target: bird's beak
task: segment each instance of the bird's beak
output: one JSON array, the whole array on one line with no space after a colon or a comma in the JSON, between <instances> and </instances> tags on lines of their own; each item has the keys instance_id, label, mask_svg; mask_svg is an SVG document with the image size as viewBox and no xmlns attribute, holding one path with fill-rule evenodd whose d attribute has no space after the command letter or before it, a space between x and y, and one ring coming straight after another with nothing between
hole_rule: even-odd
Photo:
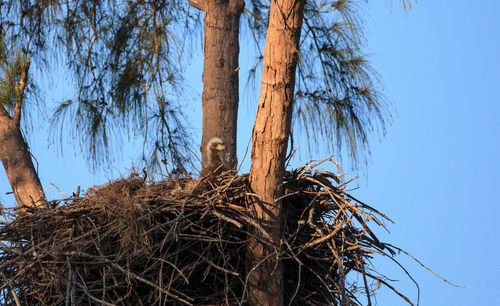
<instances>
[{"instance_id":1,"label":"bird's beak","mask_svg":"<svg viewBox=\"0 0 500 306\"><path fill-rule=\"evenodd\" d=\"M225 150L226 148L224 144L219 144L216 146L216 150L221 151Z\"/></svg>"}]
</instances>

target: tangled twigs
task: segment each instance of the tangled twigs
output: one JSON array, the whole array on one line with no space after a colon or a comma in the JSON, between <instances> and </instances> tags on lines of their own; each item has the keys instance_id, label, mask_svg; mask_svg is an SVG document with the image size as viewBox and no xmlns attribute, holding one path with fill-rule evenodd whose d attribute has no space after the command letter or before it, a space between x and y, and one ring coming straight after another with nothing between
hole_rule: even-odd
<instances>
[{"instance_id":1,"label":"tangled twigs","mask_svg":"<svg viewBox=\"0 0 500 306\"><path fill-rule=\"evenodd\" d=\"M247 208L251 193L246 175L225 174L201 181L186 178L170 179L147 186L142 179L135 176L88 190L85 197L76 197L51 203L48 209L34 209L27 214L19 215L14 211L9 212L12 221L0 224L0 299L4 305L219 305L245 304L246 269L245 258L248 232L253 232L258 224ZM282 199L285 215L283 244L274 246L284 265L285 302L295 305L369 305L374 283L381 283L399 293L372 270L370 259L377 255L393 257L397 248L379 241L369 225L381 226L387 217L347 194L341 179L333 173L317 171L312 163L286 174L284 181L285 194Z\"/></svg>"}]
</instances>

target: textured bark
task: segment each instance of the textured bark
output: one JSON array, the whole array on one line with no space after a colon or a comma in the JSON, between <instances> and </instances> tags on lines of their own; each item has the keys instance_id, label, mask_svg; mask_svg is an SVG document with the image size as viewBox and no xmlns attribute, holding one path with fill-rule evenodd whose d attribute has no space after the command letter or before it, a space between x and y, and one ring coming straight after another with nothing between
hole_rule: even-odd
<instances>
[{"instance_id":1,"label":"textured bark","mask_svg":"<svg viewBox=\"0 0 500 306\"><path fill-rule=\"evenodd\" d=\"M237 120L239 96L238 82L239 29L240 17L244 7L244 0L188 0L192 6L204 11L204 60L202 105L203 109L202 141L200 149L202 154L202 171L208 166L208 157L206 147L210 140L216 137L220 138L226 146L226 151L223 158L224 168L233 169L237 166L236 150Z\"/></svg>"},{"instance_id":2,"label":"textured bark","mask_svg":"<svg viewBox=\"0 0 500 306\"><path fill-rule=\"evenodd\" d=\"M268 233L273 243L278 246L281 240L283 219L282 214L281 203L278 199L282 194L282 182L285 169L285 162L288 140L290 132L296 69L299 54L298 50L303 17L303 13L305 0L271 0L269 26L266 39L260 97L256 119L253 131L251 161L250 180L251 188L259 196L253 207L261 225ZM251 267L260 263L249 276L249 299L250 305L283 305L283 269L282 264L276 261L275 256L269 256L275 250L256 239L251 239L248 254Z\"/></svg>"},{"instance_id":3,"label":"textured bark","mask_svg":"<svg viewBox=\"0 0 500 306\"><path fill-rule=\"evenodd\" d=\"M21 132L20 128L22 105L25 93L25 88L28 82L28 75L30 64L30 58L27 58L25 62L18 82L15 88L16 97L15 98L14 113L12 118L2 106L0 106L0 157L14 194L16 201L19 206L25 205L32 206L44 205L46 201L39 178L32 161L30 152Z\"/></svg>"},{"instance_id":4,"label":"textured bark","mask_svg":"<svg viewBox=\"0 0 500 306\"><path fill-rule=\"evenodd\" d=\"M8 118L4 116L0 116L0 158L3 164L17 203L19 206L26 205L30 206L37 205L42 205L46 202L42 187L39 178L32 161L29 149L18 126L14 122L13 118Z\"/></svg>"}]
</instances>

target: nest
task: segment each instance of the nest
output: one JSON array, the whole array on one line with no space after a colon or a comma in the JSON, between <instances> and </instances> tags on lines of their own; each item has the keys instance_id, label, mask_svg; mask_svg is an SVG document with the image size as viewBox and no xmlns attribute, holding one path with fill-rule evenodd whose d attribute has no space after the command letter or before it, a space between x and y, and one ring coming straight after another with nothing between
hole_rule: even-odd
<instances>
[{"instance_id":1,"label":"nest","mask_svg":"<svg viewBox=\"0 0 500 306\"><path fill-rule=\"evenodd\" d=\"M154 184L146 184L144 179L136 175L88 190L86 196L51 202L50 207L21 214L14 211L7 212L12 220L0 225L0 299L4 305L223 305L247 304L247 277L245 263L247 242L257 223L250 208L252 197L247 175L238 176L228 173L200 181L187 178L168 179ZM375 273L371 261L373 255L394 256L394 248L379 241L367 224L382 226L386 217L373 208L358 201L346 192L346 185L333 173L317 171L310 165L286 173L284 180L284 196L282 200L285 215L283 243L275 249L284 266L284 295L286 305L371 305L370 296L381 283L394 290L380 275Z\"/></svg>"}]
</instances>

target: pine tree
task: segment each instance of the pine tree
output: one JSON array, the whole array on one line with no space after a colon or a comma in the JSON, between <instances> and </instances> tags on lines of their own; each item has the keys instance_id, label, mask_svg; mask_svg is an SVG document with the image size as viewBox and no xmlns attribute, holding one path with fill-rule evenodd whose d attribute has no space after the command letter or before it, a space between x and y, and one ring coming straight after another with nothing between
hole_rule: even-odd
<instances>
[{"instance_id":1,"label":"pine tree","mask_svg":"<svg viewBox=\"0 0 500 306\"><path fill-rule=\"evenodd\" d=\"M257 65L263 64L259 103L254 127L250 177L251 185L257 195L254 209L262 224L271 234L270 245L280 246L282 214L279 200L289 138L303 128L311 141L326 141L334 152L341 153L344 147L357 165L369 155L368 135L373 132L383 132L390 117L389 104L381 93L377 75L361 51L364 43L362 1L348 0L309 1L303 0L249 0L245 10L242 0L163 0L118 2L111 0L68 1L64 3L31 0L18 2L8 0L1 13L5 24L19 41L30 40L35 55L50 47L47 42L55 46L76 76L78 96L61 104L55 114L56 122L72 127L82 143L89 145L92 160L102 162L106 156L110 129L118 127L145 136L143 158L151 167L163 165L168 173L184 173L190 155L188 131L183 123L183 112L174 99L182 94L182 72L188 43L195 40L200 24L200 11L204 14L203 138L201 149L214 137L220 137L230 149L223 160L229 169L236 165L236 128L238 104L238 64L240 15L244 12L246 23L258 47L265 41L264 54L258 54ZM251 267L264 260L249 278L249 298L253 304L278 305L283 304L281 266L270 254L276 251L253 238L249 250ZM207 160L203 156L202 169Z\"/></svg>"},{"instance_id":2,"label":"pine tree","mask_svg":"<svg viewBox=\"0 0 500 306\"><path fill-rule=\"evenodd\" d=\"M5 34L0 32L0 157L15 197L18 206L37 206L45 204L46 202L39 176L33 164L30 151L22 132L22 121L23 113L28 107L26 102L29 100L29 95L34 91L34 86L30 79L29 72L31 60L29 55L26 55L22 50L15 52L11 52L6 42L6 38Z\"/></svg>"}]
</instances>

